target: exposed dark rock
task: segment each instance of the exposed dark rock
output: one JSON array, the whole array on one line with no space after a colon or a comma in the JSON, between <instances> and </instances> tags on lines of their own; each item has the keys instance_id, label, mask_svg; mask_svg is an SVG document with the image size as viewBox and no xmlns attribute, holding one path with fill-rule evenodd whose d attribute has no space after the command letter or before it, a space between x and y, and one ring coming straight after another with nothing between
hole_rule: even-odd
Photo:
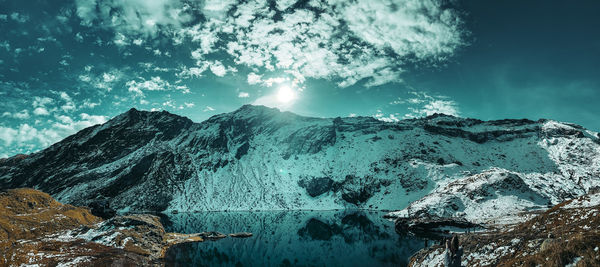
<instances>
[{"instance_id":1,"label":"exposed dark rock","mask_svg":"<svg viewBox=\"0 0 600 267\"><path fill-rule=\"evenodd\" d=\"M221 233L212 231L214 232L204 232L197 234L201 237L206 240L210 240L213 241L221 239L227 237L227 236Z\"/></svg>"},{"instance_id":2,"label":"exposed dark rock","mask_svg":"<svg viewBox=\"0 0 600 267\"><path fill-rule=\"evenodd\" d=\"M110 208L110 202L106 199L99 199L90 203L89 206L92 214L96 216L100 217L104 219L108 219L113 217L116 215L116 211L114 209Z\"/></svg>"},{"instance_id":3,"label":"exposed dark rock","mask_svg":"<svg viewBox=\"0 0 600 267\"><path fill-rule=\"evenodd\" d=\"M472 228L481 227L481 226L468 221L462 218L444 218L432 216L427 217L421 217L399 218L395 219L395 230L398 234L403 235L410 233L414 234L418 236L425 237L433 239L437 239L449 236L448 232L441 229L445 227Z\"/></svg>"},{"instance_id":4,"label":"exposed dark rock","mask_svg":"<svg viewBox=\"0 0 600 267\"><path fill-rule=\"evenodd\" d=\"M239 160L243 156L247 154L250 147L248 141L238 148L238 149L236 153L235 158Z\"/></svg>"},{"instance_id":5,"label":"exposed dark rock","mask_svg":"<svg viewBox=\"0 0 600 267\"><path fill-rule=\"evenodd\" d=\"M336 141L336 131L334 126L313 126L298 130L290 134L286 139L284 143L288 144L288 148L281 157L288 160L291 155L304 154L314 154L319 152L323 149L328 146L334 145Z\"/></svg>"},{"instance_id":6,"label":"exposed dark rock","mask_svg":"<svg viewBox=\"0 0 600 267\"><path fill-rule=\"evenodd\" d=\"M399 180L403 188L410 192L422 190L427 187L428 183L429 185L429 180L414 176L405 176L401 175L400 177L399 175Z\"/></svg>"},{"instance_id":7,"label":"exposed dark rock","mask_svg":"<svg viewBox=\"0 0 600 267\"><path fill-rule=\"evenodd\" d=\"M512 140L516 138L524 138L537 133L540 129L536 127L532 128L528 128L517 130L500 130L481 132L471 132L458 128L453 128L443 127L427 124L423 125L423 129L430 133L442 135L452 137L457 137L467 139L474 142L482 144L491 140L502 141L507 141Z\"/></svg>"},{"instance_id":8,"label":"exposed dark rock","mask_svg":"<svg viewBox=\"0 0 600 267\"><path fill-rule=\"evenodd\" d=\"M341 198L347 202L355 205L359 205L368 201L374 194L374 193L379 191L382 186L388 186L391 182L387 180L379 180L375 179L371 176L359 177L352 175L347 175L344 181L338 184L342 193Z\"/></svg>"},{"instance_id":9,"label":"exposed dark rock","mask_svg":"<svg viewBox=\"0 0 600 267\"><path fill-rule=\"evenodd\" d=\"M331 178L327 177L320 177L316 178L313 178L309 180L300 180L298 185L306 189L307 193L312 197L316 197L325 193L329 191L333 191L333 188L334 182Z\"/></svg>"},{"instance_id":10,"label":"exposed dark rock","mask_svg":"<svg viewBox=\"0 0 600 267\"><path fill-rule=\"evenodd\" d=\"M236 233L232 233L228 235L231 237L238 238L245 238L252 237L253 235L252 233L244 232L240 232Z\"/></svg>"},{"instance_id":11,"label":"exposed dark rock","mask_svg":"<svg viewBox=\"0 0 600 267\"><path fill-rule=\"evenodd\" d=\"M567 128L558 127L554 127L554 128L545 129L544 134L549 137L572 137L583 138L584 136L583 132L579 129Z\"/></svg>"},{"instance_id":12,"label":"exposed dark rock","mask_svg":"<svg viewBox=\"0 0 600 267\"><path fill-rule=\"evenodd\" d=\"M366 202L373 194L374 193L368 189L370 188L361 188L357 191L353 190L345 190L342 194L342 198L346 201L353 204L358 205L358 204Z\"/></svg>"}]
</instances>

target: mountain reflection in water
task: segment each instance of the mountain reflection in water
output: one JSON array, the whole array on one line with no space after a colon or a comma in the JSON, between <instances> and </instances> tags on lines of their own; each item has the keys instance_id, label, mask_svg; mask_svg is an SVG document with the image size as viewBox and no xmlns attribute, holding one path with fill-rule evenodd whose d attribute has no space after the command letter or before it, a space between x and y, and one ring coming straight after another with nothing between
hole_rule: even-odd
<instances>
[{"instance_id":1,"label":"mountain reflection in water","mask_svg":"<svg viewBox=\"0 0 600 267\"><path fill-rule=\"evenodd\" d=\"M381 217L385 214L377 211L344 211L272 211L250 212L208 212L172 214L163 216L162 221L167 231L186 233L209 231L218 231L226 234L244 231L254 233L253 237L242 239L228 237L214 242L209 241L201 243L183 244L173 247L166 253L167 266L321 266L405 266L410 256L424 246L424 241L411 236L400 236L394 232L394 223Z\"/></svg>"}]
</instances>

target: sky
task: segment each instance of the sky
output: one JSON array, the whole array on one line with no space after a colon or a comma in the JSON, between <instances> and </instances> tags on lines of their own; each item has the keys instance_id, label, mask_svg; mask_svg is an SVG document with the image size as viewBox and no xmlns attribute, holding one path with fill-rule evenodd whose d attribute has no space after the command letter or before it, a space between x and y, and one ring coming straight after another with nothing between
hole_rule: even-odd
<instances>
[{"instance_id":1,"label":"sky","mask_svg":"<svg viewBox=\"0 0 600 267\"><path fill-rule=\"evenodd\" d=\"M550 1L326 0L213 0L199 1L165 0L40 0L14 1L0 0L0 158L38 151L82 129L105 121L133 107L142 110L166 110L200 122L216 114L233 111L245 104L265 105L307 116L324 117L369 116L390 122L440 113L486 120L510 118L551 119L576 123L599 132L600 74L600 1Z\"/></svg>"}]
</instances>

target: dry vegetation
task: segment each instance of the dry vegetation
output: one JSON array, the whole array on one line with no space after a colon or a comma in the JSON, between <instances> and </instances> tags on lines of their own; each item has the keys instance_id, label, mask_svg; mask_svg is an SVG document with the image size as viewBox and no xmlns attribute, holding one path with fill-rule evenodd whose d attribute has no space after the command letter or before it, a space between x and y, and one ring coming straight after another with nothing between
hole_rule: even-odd
<instances>
[{"instance_id":1,"label":"dry vegetation","mask_svg":"<svg viewBox=\"0 0 600 267\"><path fill-rule=\"evenodd\" d=\"M600 266L600 206L572 208L564 208L570 201L556 206L549 210L523 223L501 229L494 230L482 233L460 234L461 245L464 250L463 262L468 266L564 266L575 262L577 267L592 266ZM431 259L443 252L442 246L434 246L416 254L411 261L411 266L420 266L424 265L431 266Z\"/></svg>"},{"instance_id":2,"label":"dry vegetation","mask_svg":"<svg viewBox=\"0 0 600 267\"><path fill-rule=\"evenodd\" d=\"M12 189L4 192L0 192L0 240L7 240L26 239L38 237L42 235L85 225L90 226L101 221L101 219L93 215L86 209L62 204L52 198L48 194L32 189Z\"/></svg>"},{"instance_id":3,"label":"dry vegetation","mask_svg":"<svg viewBox=\"0 0 600 267\"><path fill-rule=\"evenodd\" d=\"M0 266L19 266L25 264L37 264L43 266L55 266L60 263L69 266L115 266L164 265L160 260L171 245L186 242L203 242L202 237L197 234L193 235L166 233L157 216L139 215L119 216L103 222L101 218L92 215L87 209L59 203L47 194L33 189L13 189L0 192ZM110 240L110 244L89 241L77 236L86 233L91 229L95 229L94 240Z\"/></svg>"}]
</instances>

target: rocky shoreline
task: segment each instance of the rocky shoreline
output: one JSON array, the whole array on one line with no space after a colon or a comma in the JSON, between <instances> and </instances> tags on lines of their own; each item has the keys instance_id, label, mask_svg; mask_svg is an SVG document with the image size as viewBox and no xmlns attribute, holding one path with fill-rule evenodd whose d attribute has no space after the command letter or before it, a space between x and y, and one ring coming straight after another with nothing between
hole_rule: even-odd
<instances>
[{"instance_id":1,"label":"rocky shoreline","mask_svg":"<svg viewBox=\"0 0 600 267\"><path fill-rule=\"evenodd\" d=\"M90 213L89 209L59 203L47 194L36 190L23 188L7 190L0 192L0 240L0 266L21 266L25 265L36 266L104 266L116 265L121 266L163 266L165 253L171 247L177 244L221 239L228 236L217 232L207 232L191 234L167 233L157 216L146 214L136 214L113 217L105 220ZM234 233L229 236L244 237L252 236L251 233Z\"/></svg>"},{"instance_id":2,"label":"rocky shoreline","mask_svg":"<svg viewBox=\"0 0 600 267\"><path fill-rule=\"evenodd\" d=\"M486 231L457 233L464 254L462 258L462 266L600 266L600 193L586 195L560 204L544 212L532 214L523 214L524 221L515 224L499 225L486 225ZM409 266L443 266L445 247L441 244L435 244L418 252L411 257ZM417 230L411 233L416 234L422 233L424 228L433 230L449 222L453 225L453 220L433 220L398 218L396 222L396 229Z\"/></svg>"}]
</instances>

